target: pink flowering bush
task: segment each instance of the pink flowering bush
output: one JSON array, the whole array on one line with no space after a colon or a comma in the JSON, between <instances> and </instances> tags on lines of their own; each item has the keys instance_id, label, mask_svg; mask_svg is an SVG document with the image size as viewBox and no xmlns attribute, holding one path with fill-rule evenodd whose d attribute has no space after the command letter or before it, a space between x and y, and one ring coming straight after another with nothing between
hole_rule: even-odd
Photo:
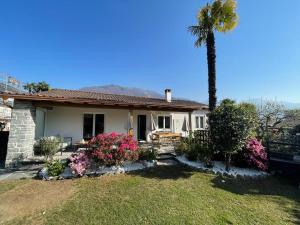
<instances>
[{"instance_id":1,"label":"pink flowering bush","mask_svg":"<svg viewBox=\"0 0 300 225\"><path fill-rule=\"evenodd\" d=\"M93 138L90 142L91 147L94 149L91 154L98 161L103 164L108 166L115 165L121 165L124 161L129 160L138 160L138 150L137 152L138 147L137 143L131 135L122 134L118 134L114 132L107 134L100 134Z\"/></svg>"},{"instance_id":2,"label":"pink flowering bush","mask_svg":"<svg viewBox=\"0 0 300 225\"><path fill-rule=\"evenodd\" d=\"M86 152L85 153L84 151L77 154L72 154L71 158L70 156L70 161L71 161L69 165L74 173L77 175L81 176L84 175L84 174L89 166L90 166L90 161L89 157Z\"/></svg>"},{"instance_id":3,"label":"pink flowering bush","mask_svg":"<svg viewBox=\"0 0 300 225\"><path fill-rule=\"evenodd\" d=\"M268 162L267 155L265 149L260 141L255 138L251 138L253 139L248 140L245 150L245 157L247 162L249 166L252 166L264 171L265 171L268 169L267 160Z\"/></svg>"}]
</instances>

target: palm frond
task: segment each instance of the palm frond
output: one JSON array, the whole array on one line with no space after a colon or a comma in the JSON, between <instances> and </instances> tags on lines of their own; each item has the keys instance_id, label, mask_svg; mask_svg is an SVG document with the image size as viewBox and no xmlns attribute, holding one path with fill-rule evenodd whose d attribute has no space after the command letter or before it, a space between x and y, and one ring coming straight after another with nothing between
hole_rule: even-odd
<instances>
[{"instance_id":1,"label":"palm frond","mask_svg":"<svg viewBox=\"0 0 300 225\"><path fill-rule=\"evenodd\" d=\"M227 32L234 29L237 26L238 22L238 17L236 12L237 4L235 0L225 0L222 5L218 13L219 13L218 18L215 25L216 30L217 30L220 32ZM217 0L220 1L222 0Z\"/></svg>"},{"instance_id":2,"label":"palm frond","mask_svg":"<svg viewBox=\"0 0 300 225\"><path fill-rule=\"evenodd\" d=\"M193 35L197 37L197 39L195 43L196 48L197 47L200 47L202 44L206 42L207 33L205 32L204 28L200 25L196 25L194 26L190 26L188 29L189 32Z\"/></svg>"}]
</instances>

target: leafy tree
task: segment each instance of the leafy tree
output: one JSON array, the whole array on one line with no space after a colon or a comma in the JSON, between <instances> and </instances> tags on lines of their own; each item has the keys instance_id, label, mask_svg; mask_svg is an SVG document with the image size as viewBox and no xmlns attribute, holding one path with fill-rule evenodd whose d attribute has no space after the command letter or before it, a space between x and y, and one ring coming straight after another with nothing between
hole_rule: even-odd
<instances>
[{"instance_id":1,"label":"leafy tree","mask_svg":"<svg viewBox=\"0 0 300 225\"><path fill-rule=\"evenodd\" d=\"M233 30L236 26L238 22L238 17L236 11L236 0L215 0L212 4L208 4L199 11L198 16L198 24L193 26L189 26L189 30L194 36L198 37L195 43L195 47L199 47L206 43L207 51L208 73L209 99L209 108L211 112L215 109L217 100L216 93L216 70L215 65L216 61L215 40L214 32L216 31L224 33Z\"/></svg>"},{"instance_id":2,"label":"leafy tree","mask_svg":"<svg viewBox=\"0 0 300 225\"><path fill-rule=\"evenodd\" d=\"M243 102L239 104L240 107L247 112L247 116L248 116L252 124L253 128L254 128L251 136L254 137L258 136L257 135L257 130L259 126L259 117L257 111L256 105L250 103Z\"/></svg>"},{"instance_id":3,"label":"leafy tree","mask_svg":"<svg viewBox=\"0 0 300 225\"><path fill-rule=\"evenodd\" d=\"M36 83L34 82L25 84L24 87L24 89L29 91L29 93L33 93L32 94L41 92L42 91L46 91L50 90L50 85L44 81L43 81Z\"/></svg>"},{"instance_id":4,"label":"leafy tree","mask_svg":"<svg viewBox=\"0 0 300 225\"><path fill-rule=\"evenodd\" d=\"M291 131L291 134L294 135L299 134L300 132L300 124L299 124L295 126L294 126Z\"/></svg>"},{"instance_id":5,"label":"leafy tree","mask_svg":"<svg viewBox=\"0 0 300 225\"><path fill-rule=\"evenodd\" d=\"M278 102L270 100L271 101L267 101L259 107L258 106L259 126L259 135L264 141L268 141L266 140L269 139L270 132L268 131L273 130L275 129L273 128L280 128L280 125L287 117L286 111L284 105Z\"/></svg>"},{"instance_id":6,"label":"leafy tree","mask_svg":"<svg viewBox=\"0 0 300 225\"><path fill-rule=\"evenodd\" d=\"M225 100L211 113L210 118L212 126L210 127L211 137L211 141L213 144L215 151L220 151L225 157L226 165L226 169L229 170L232 155L237 153L242 150L245 145L246 141L253 135L255 128L254 124L247 108L243 105L238 105L233 101L229 100Z\"/></svg>"}]
</instances>

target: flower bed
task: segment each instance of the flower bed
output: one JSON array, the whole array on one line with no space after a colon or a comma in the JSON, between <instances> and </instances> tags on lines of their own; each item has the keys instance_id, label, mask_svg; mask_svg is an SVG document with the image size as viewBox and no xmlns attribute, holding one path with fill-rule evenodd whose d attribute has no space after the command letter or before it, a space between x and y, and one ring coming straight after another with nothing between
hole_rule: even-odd
<instances>
[{"instance_id":1,"label":"flower bed","mask_svg":"<svg viewBox=\"0 0 300 225\"><path fill-rule=\"evenodd\" d=\"M205 164L199 161L190 161L184 156L177 156L176 158L178 162L185 165L195 169L199 169L199 170L212 172L216 174L219 174L229 176L238 177L236 176L249 177L263 177L269 175L266 172L253 169L249 168L242 168L234 167L232 166L229 171L226 171L226 166L224 162L218 161L214 161L213 163L213 167L211 168L205 167Z\"/></svg>"},{"instance_id":2,"label":"flower bed","mask_svg":"<svg viewBox=\"0 0 300 225\"><path fill-rule=\"evenodd\" d=\"M68 167L65 168L64 172L57 177L53 178L50 178L47 173L47 169L43 169L39 174L39 177L46 180L51 179L60 178L65 179L69 178L82 177L83 175L92 176L97 176L107 174L114 174L123 173L136 170L139 170L155 166L155 162L137 161L139 157L138 151L138 147L137 143L132 136L123 134L118 134L113 132L109 134L102 134L98 135L91 140L89 144L90 148L89 150L79 152L74 154L69 158L70 162Z\"/></svg>"}]
</instances>

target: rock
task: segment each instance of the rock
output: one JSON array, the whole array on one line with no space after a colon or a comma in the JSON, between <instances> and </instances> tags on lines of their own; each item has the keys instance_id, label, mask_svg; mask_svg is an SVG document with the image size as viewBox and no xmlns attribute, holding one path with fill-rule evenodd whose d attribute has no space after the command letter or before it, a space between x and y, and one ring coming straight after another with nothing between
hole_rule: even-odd
<instances>
[{"instance_id":1,"label":"rock","mask_svg":"<svg viewBox=\"0 0 300 225\"><path fill-rule=\"evenodd\" d=\"M43 167L40 171L39 170L37 175L39 179L46 180L50 180L47 169L45 166L44 169Z\"/></svg>"},{"instance_id":2,"label":"rock","mask_svg":"<svg viewBox=\"0 0 300 225\"><path fill-rule=\"evenodd\" d=\"M296 162L300 162L300 155L294 155L293 160Z\"/></svg>"},{"instance_id":3,"label":"rock","mask_svg":"<svg viewBox=\"0 0 300 225\"><path fill-rule=\"evenodd\" d=\"M65 179L70 179L75 177L75 174L74 176L73 172L70 167L66 167L63 172L59 177Z\"/></svg>"}]
</instances>

